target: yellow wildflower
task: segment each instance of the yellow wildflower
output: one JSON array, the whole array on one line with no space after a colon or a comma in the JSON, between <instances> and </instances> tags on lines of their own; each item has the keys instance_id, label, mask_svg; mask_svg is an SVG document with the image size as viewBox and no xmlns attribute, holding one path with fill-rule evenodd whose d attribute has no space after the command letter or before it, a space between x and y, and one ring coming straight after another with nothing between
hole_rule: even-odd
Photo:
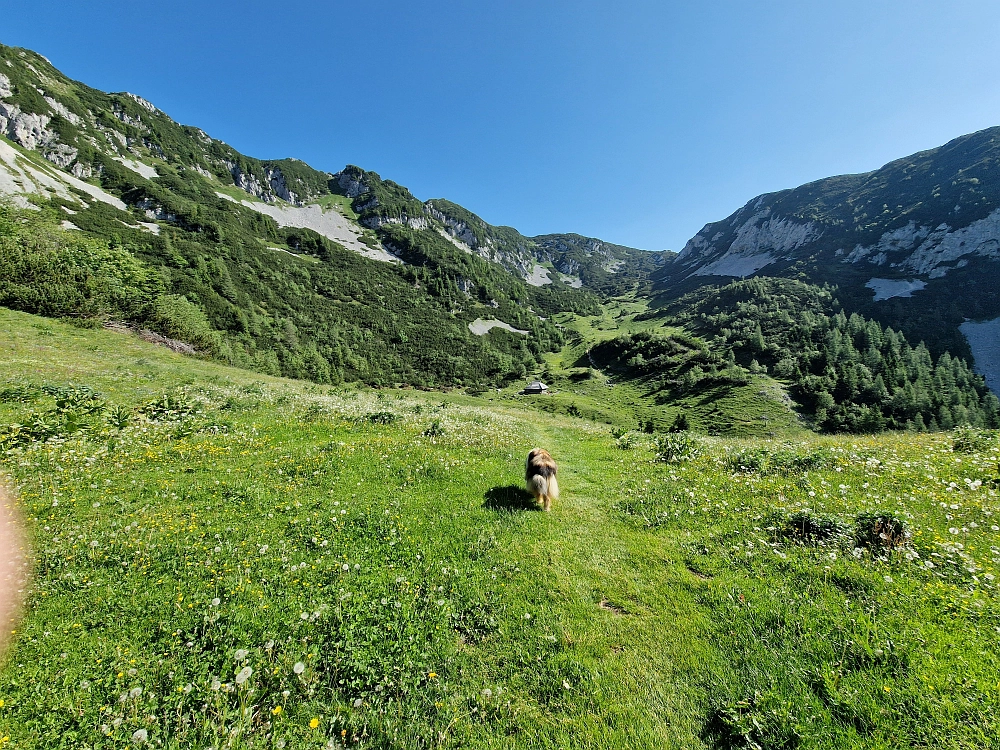
<instances>
[{"instance_id":1,"label":"yellow wildflower","mask_svg":"<svg viewBox=\"0 0 1000 750\"><path fill-rule=\"evenodd\" d=\"M314 718L309 721L309 726L311 729L315 729L319 726L319 722L320 723L318 718Z\"/></svg>"}]
</instances>

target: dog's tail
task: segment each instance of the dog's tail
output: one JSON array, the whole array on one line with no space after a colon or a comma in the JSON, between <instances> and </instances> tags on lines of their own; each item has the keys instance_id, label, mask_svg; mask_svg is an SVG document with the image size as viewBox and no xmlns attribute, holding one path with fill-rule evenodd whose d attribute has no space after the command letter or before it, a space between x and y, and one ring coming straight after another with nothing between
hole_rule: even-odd
<instances>
[{"instance_id":1,"label":"dog's tail","mask_svg":"<svg viewBox=\"0 0 1000 750\"><path fill-rule=\"evenodd\" d=\"M554 499L559 499L559 489L557 479L555 475L548 478L547 484L548 496Z\"/></svg>"},{"instance_id":2,"label":"dog's tail","mask_svg":"<svg viewBox=\"0 0 1000 750\"><path fill-rule=\"evenodd\" d=\"M547 481L544 476L536 474L531 477L527 482L529 491L537 498L543 497L549 494L549 489L554 478Z\"/></svg>"}]
</instances>

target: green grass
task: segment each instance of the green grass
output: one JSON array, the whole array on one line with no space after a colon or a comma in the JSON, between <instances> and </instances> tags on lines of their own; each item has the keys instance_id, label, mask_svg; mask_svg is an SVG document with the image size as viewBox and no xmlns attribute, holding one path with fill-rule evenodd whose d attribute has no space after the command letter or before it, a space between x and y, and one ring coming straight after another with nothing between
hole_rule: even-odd
<instances>
[{"instance_id":1,"label":"green grass","mask_svg":"<svg viewBox=\"0 0 1000 750\"><path fill-rule=\"evenodd\" d=\"M346 196L337 194L325 194L311 201L322 207L324 212L333 209L338 211L343 214L348 218L354 221L358 220L358 214L353 210L352 199Z\"/></svg>"},{"instance_id":2,"label":"green grass","mask_svg":"<svg viewBox=\"0 0 1000 750\"><path fill-rule=\"evenodd\" d=\"M610 375L594 366L588 352L592 346L620 335L654 330L664 335L679 331L656 318L635 320L637 316L648 311L648 300L629 295L615 298L604 304L600 315L588 316L561 313L553 319L568 332L566 345L558 352L544 354L544 366L533 375L550 386L550 393L544 396L521 396L520 392L527 381L517 381L486 397L496 402L516 403L544 412L574 416L622 428L667 431L682 413L692 428L704 433L729 437L795 438L806 434L806 425L796 412L783 384L767 375L756 375L748 385L703 388L679 397L665 397L661 389L643 380Z\"/></svg>"},{"instance_id":3,"label":"green grass","mask_svg":"<svg viewBox=\"0 0 1000 750\"><path fill-rule=\"evenodd\" d=\"M801 433L793 441L698 438L696 456L679 464L657 461L652 438L634 435L627 450L605 424L538 412L514 402L436 393L323 387L266 377L172 354L126 336L0 310L0 424L45 425L49 440L12 439L0 465L18 491L36 560L26 615L0 672L0 745L12 748L123 748L137 735L161 747L780 748L997 747L1000 657L995 647L1000 617L994 577L1000 555L996 435L962 438L955 453L950 433L828 439ZM534 511L520 489L523 455L535 445L549 447L559 464L563 496L550 515ZM855 516L877 511L899 517L913 534L902 549L856 547ZM837 532L817 544L795 535L804 517ZM97 391L106 406L99 409L81 386Z\"/></svg>"}]
</instances>

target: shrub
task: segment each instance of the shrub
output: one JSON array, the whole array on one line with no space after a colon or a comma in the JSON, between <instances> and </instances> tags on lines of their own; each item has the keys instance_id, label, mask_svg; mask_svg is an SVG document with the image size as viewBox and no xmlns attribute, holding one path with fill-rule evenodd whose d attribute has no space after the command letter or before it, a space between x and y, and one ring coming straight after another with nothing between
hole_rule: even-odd
<instances>
[{"instance_id":1,"label":"shrub","mask_svg":"<svg viewBox=\"0 0 1000 750\"><path fill-rule=\"evenodd\" d=\"M440 420L434 420L429 427L424 430L421 434L426 437L438 437L444 435L445 431L440 422Z\"/></svg>"},{"instance_id":2,"label":"shrub","mask_svg":"<svg viewBox=\"0 0 1000 750\"><path fill-rule=\"evenodd\" d=\"M890 513L882 512L863 512L856 515L854 532L856 546L874 551L884 550L889 551L903 547L907 544L911 536L905 522Z\"/></svg>"},{"instance_id":3,"label":"shrub","mask_svg":"<svg viewBox=\"0 0 1000 750\"><path fill-rule=\"evenodd\" d=\"M813 544L820 544L845 537L851 528L836 517L818 515L806 510L794 512L786 517L782 516L774 519L771 525L781 537L792 539L800 543Z\"/></svg>"},{"instance_id":4,"label":"shrub","mask_svg":"<svg viewBox=\"0 0 1000 750\"><path fill-rule=\"evenodd\" d=\"M384 411L367 414L364 418L370 423L388 425L393 424L398 421L399 417L391 412Z\"/></svg>"},{"instance_id":5,"label":"shrub","mask_svg":"<svg viewBox=\"0 0 1000 750\"><path fill-rule=\"evenodd\" d=\"M987 450L996 444L996 434L991 431L978 429L970 426L963 426L954 430L952 437L952 451L963 453L971 453Z\"/></svg>"},{"instance_id":6,"label":"shrub","mask_svg":"<svg viewBox=\"0 0 1000 750\"><path fill-rule=\"evenodd\" d=\"M626 432L617 437L616 443L616 447L623 450L630 450L634 448L638 440L637 436L634 433Z\"/></svg>"},{"instance_id":7,"label":"shrub","mask_svg":"<svg viewBox=\"0 0 1000 750\"><path fill-rule=\"evenodd\" d=\"M657 460L667 462L678 462L694 459L699 453L699 442L687 432L666 433L657 437L655 441L655 451Z\"/></svg>"}]
</instances>

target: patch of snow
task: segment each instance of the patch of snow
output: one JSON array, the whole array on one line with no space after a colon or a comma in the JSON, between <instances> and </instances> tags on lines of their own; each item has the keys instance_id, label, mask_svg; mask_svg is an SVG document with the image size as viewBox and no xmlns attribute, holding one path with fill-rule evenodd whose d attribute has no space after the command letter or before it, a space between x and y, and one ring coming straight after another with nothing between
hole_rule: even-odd
<instances>
[{"instance_id":1,"label":"patch of snow","mask_svg":"<svg viewBox=\"0 0 1000 750\"><path fill-rule=\"evenodd\" d=\"M526 335L530 332L526 330L517 329L502 321L495 319L486 320L478 318L468 325L469 329L473 334L480 336L487 334L493 328L498 327L513 333Z\"/></svg>"},{"instance_id":2,"label":"patch of snow","mask_svg":"<svg viewBox=\"0 0 1000 750\"><path fill-rule=\"evenodd\" d=\"M876 278L872 278L864 285L875 292L874 301L879 301L897 297L911 297L913 292L921 290L926 287L926 283L921 280L895 280Z\"/></svg>"},{"instance_id":3,"label":"patch of snow","mask_svg":"<svg viewBox=\"0 0 1000 750\"><path fill-rule=\"evenodd\" d=\"M114 158L119 163L147 179L152 179L159 176L155 168L135 160L128 159L119 156Z\"/></svg>"},{"instance_id":4,"label":"patch of snow","mask_svg":"<svg viewBox=\"0 0 1000 750\"><path fill-rule=\"evenodd\" d=\"M308 228L368 258L385 262L400 263L399 259L381 247L371 248L359 240L364 231L337 210L324 211L319 205L313 204L302 206L279 205L247 200L241 200L240 204L262 214L270 216L282 227ZM223 198L237 203L233 198L221 193L216 194Z\"/></svg>"},{"instance_id":5,"label":"patch of snow","mask_svg":"<svg viewBox=\"0 0 1000 750\"><path fill-rule=\"evenodd\" d=\"M79 228L71 222L67 220L60 221L60 226L65 230L79 230Z\"/></svg>"},{"instance_id":6,"label":"patch of snow","mask_svg":"<svg viewBox=\"0 0 1000 750\"><path fill-rule=\"evenodd\" d=\"M552 279L549 276L549 271L541 265L536 263L531 270L525 280L530 285L538 287L552 283Z\"/></svg>"},{"instance_id":7,"label":"patch of snow","mask_svg":"<svg viewBox=\"0 0 1000 750\"><path fill-rule=\"evenodd\" d=\"M975 358L975 370L985 377L988 385L994 393L1000 395L1000 317L991 320L979 322L967 321L960 326L960 330L967 340Z\"/></svg>"},{"instance_id":8,"label":"patch of snow","mask_svg":"<svg viewBox=\"0 0 1000 750\"><path fill-rule=\"evenodd\" d=\"M698 276L710 276L708 275L743 277L754 274L760 269L774 262L777 258L767 252L747 255L736 254L730 251L720 258L696 270L693 275Z\"/></svg>"}]
</instances>

